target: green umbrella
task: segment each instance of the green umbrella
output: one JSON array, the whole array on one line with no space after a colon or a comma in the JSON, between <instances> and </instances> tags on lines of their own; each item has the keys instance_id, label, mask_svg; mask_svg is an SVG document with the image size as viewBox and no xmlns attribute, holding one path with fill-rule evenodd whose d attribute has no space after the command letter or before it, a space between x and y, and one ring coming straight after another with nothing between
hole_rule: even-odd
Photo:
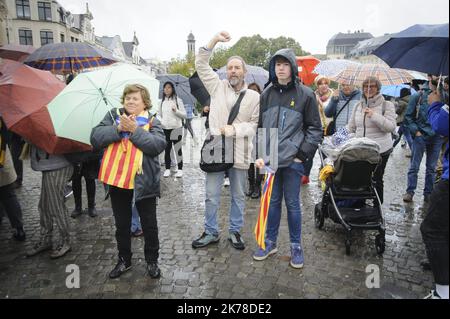
<instances>
[{"instance_id":1,"label":"green umbrella","mask_svg":"<svg viewBox=\"0 0 450 319\"><path fill-rule=\"evenodd\" d=\"M96 71L80 74L53 100L49 103L48 108L55 130L57 136L66 138L85 143L90 145L90 136L92 128L99 124L109 110L122 107L121 98L125 86L129 84L139 84L145 86L149 91L153 106L158 102L159 81L142 71L138 70L135 66L125 64L121 64L100 69Z\"/></svg>"}]
</instances>

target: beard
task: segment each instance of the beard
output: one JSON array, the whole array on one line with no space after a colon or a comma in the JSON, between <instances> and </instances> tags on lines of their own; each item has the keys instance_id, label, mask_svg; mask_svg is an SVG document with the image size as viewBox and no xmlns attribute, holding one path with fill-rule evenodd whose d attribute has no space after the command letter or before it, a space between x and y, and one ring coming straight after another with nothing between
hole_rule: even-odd
<instances>
[{"instance_id":1,"label":"beard","mask_svg":"<svg viewBox=\"0 0 450 319\"><path fill-rule=\"evenodd\" d=\"M233 87L235 87L243 83L244 79L240 77L231 77L229 80L230 85Z\"/></svg>"}]
</instances>

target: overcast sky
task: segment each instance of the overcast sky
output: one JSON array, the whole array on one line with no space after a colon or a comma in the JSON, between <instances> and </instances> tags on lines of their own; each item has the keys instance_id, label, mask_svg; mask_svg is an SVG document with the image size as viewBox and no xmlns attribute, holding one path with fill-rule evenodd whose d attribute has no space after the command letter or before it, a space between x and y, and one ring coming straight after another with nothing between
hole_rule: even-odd
<instances>
[{"instance_id":1,"label":"overcast sky","mask_svg":"<svg viewBox=\"0 0 450 319\"><path fill-rule=\"evenodd\" d=\"M131 41L135 30L140 41L139 50L143 58L159 58L163 60L169 60L174 57L184 57L187 52L187 36L191 30L197 40L196 47L206 44L215 33L222 30L230 32L232 39L230 45L234 44L240 37L258 34L266 38L285 36L294 38L302 45L303 49L314 54L325 54L328 40L337 33L364 29L376 36L400 31L414 24L437 24L449 22L449 0L370 0L366 3L360 0L284 0L280 1L260 0L170 0L163 1L130 0L57 0L61 5L73 13L84 13L87 1L94 17L93 24L97 36L109 36L120 35L123 41Z\"/></svg>"}]
</instances>

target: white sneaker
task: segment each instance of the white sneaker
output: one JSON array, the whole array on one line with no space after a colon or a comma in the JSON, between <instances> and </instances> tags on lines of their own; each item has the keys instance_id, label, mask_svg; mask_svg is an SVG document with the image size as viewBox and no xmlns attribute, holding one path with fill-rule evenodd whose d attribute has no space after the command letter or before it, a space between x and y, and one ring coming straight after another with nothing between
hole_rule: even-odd
<instances>
[{"instance_id":1,"label":"white sneaker","mask_svg":"<svg viewBox=\"0 0 450 319\"><path fill-rule=\"evenodd\" d=\"M166 178L170 177L171 173L170 169L166 169L163 176Z\"/></svg>"},{"instance_id":2,"label":"white sneaker","mask_svg":"<svg viewBox=\"0 0 450 319\"><path fill-rule=\"evenodd\" d=\"M178 170L176 174L175 175L176 178L182 178L183 176L183 171L182 170Z\"/></svg>"},{"instance_id":3,"label":"white sneaker","mask_svg":"<svg viewBox=\"0 0 450 319\"><path fill-rule=\"evenodd\" d=\"M224 185L223 183L224 187L229 187L230 186L230 182L229 178L225 178L224 181Z\"/></svg>"}]
</instances>

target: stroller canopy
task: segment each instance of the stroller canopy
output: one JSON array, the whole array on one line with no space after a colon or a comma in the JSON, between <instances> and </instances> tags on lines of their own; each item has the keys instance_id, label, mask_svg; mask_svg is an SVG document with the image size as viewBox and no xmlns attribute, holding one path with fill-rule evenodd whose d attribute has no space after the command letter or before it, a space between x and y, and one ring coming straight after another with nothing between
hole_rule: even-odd
<instances>
[{"instance_id":1,"label":"stroller canopy","mask_svg":"<svg viewBox=\"0 0 450 319\"><path fill-rule=\"evenodd\" d=\"M343 145L340 151L337 159L335 163L335 167L337 172L342 161L348 162L363 161L369 162L371 164L377 164L381 161L380 150L380 146L374 141L370 139L366 138L353 138Z\"/></svg>"}]
</instances>

